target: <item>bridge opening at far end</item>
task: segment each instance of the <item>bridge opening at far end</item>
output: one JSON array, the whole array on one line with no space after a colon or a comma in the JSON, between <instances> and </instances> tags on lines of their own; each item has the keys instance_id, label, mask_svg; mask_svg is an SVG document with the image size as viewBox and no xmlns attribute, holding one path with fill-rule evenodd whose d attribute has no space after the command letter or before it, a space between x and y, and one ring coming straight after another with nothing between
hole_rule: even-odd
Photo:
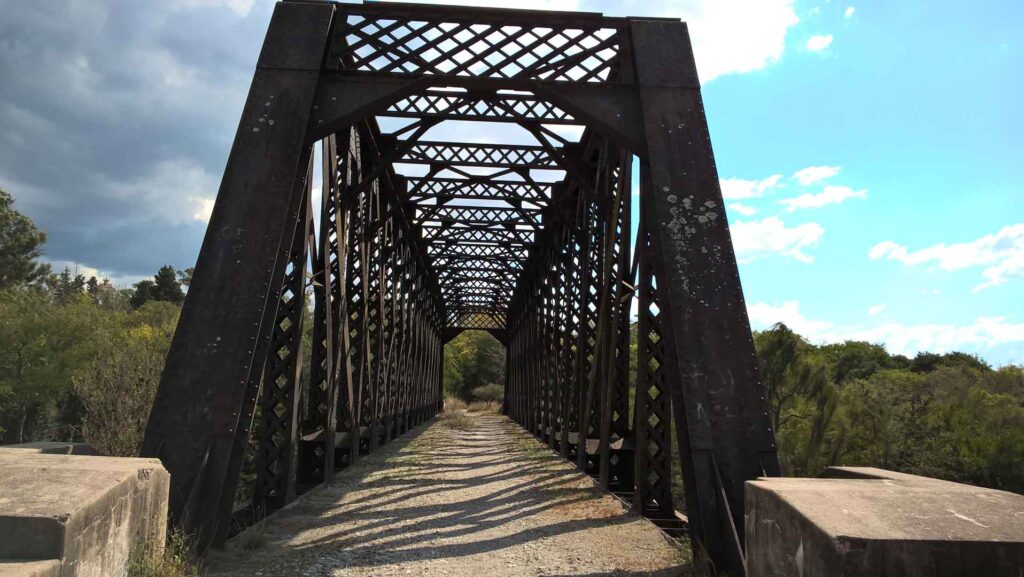
<instances>
[{"instance_id":1,"label":"bridge opening at far end","mask_svg":"<svg viewBox=\"0 0 1024 577\"><path fill-rule=\"evenodd\" d=\"M685 510L695 548L721 569L743 567L743 482L762 475L778 475L778 465L685 25L674 20L611 18L598 14L479 9L416 5L282 2L275 10L147 430L144 454L161 457L172 474L171 513L205 544L221 544L238 524L271 512L442 411L446 383L468 401L499 389L502 412L647 517L678 534L686 527L676 510ZM476 357L464 363L473 374L457 375L459 348L472 345Z\"/></svg>"}]
</instances>

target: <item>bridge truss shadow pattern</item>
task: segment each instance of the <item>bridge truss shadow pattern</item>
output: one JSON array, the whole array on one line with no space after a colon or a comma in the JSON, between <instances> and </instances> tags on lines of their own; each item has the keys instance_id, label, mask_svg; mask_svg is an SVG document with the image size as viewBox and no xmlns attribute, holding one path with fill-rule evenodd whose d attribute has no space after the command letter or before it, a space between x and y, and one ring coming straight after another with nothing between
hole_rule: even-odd
<instances>
[{"instance_id":1,"label":"bridge truss shadow pattern","mask_svg":"<svg viewBox=\"0 0 1024 577\"><path fill-rule=\"evenodd\" d=\"M685 23L673 20L605 17L599 14L518 11L396 4L339 4L279 2L270 25L146 432L142 454L161 457L172 474L171 514L204 544L224 542L234 519L266 514L442 409L443 344L464 330L487 330L507 346L505 410L512 418L652 519L672 523L679 505L672 500L673 439L677 444L692 539L718 570L743 573L743 482L779 469ZM246 460L256 466L253 483L239 483ZM633 303L637 306L636 342L630 340ZM471 143L450 137L474 132ZM237 508L238 491L252 496ZM304 340L312 350L304 367Z\"/></svg>"}]
</instances>

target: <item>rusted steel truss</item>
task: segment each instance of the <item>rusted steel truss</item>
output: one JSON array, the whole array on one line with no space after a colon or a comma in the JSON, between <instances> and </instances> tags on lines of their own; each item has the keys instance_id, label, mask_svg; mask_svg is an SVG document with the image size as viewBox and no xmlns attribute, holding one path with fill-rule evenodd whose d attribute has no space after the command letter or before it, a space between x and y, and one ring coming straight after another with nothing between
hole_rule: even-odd
<instances>
[{"instance_id":1,"label":"rusted steel truss","mask_svg":"<svg viewBox=\"0 0 1024 577\"><path fill-rule=\"evenodd\" d=\"M743 482L758 476L779 474L776 456L685 24L672 19L606 18L598 14L518 11L415 5L285 1L274 12L146 432L142 454L161 457L172 475L171 514L204 545L222 543L237 520L265 514L442 410L443 344L465 329L488 330L506 346L506 413L611 490L631 499L638 511L668 527L679 526L676 509L685 509L695 549L718 571L743 574ZM672 478L679 467L686 503L672 502Z\"/></svg>"}]
</instances>

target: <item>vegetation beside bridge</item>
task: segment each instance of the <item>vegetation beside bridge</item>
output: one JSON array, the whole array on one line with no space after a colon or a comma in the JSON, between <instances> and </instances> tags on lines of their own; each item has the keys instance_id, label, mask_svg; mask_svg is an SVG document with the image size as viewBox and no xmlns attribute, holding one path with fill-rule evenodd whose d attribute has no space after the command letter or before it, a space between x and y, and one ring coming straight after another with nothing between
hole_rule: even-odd
<instances>
[{"instance_id":1,"label":"vegetation beside bridge","mask_svg":"<svg viewBox=\"0 0 1024 577\"><path fill-rule=\"evenodd\" d=\"M867 465L1024 493L1024 369L1018 365L993 368L980 359L963 353L921 353L913 358L890 354L881 345L854 341L816 346L781 324L755 336L785 473L792 475L814 475L829 464ZM163 266L152 279L122 288L66 270L56 274L40 261L45 235L15 210L10 195L0 194L0 262L5 266L0 282L0 443L42 440L87 441L109 455L134 455L138 448L190 273ZM445 363L445 392L468 401L496 398L504 371L504 348L486 332L466 332L449 343Z\"/></svg>"}]
</instances>

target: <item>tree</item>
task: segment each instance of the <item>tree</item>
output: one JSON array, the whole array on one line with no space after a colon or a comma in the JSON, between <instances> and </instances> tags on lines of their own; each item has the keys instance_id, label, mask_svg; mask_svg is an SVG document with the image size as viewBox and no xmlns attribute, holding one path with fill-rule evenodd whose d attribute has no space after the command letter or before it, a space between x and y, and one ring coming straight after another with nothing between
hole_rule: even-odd
<instances>
[{"instance_id":1,"label":"tree","mask_svg":"<svg viewBox=\"0 0 1024 577\"><path fill-rule=\"evenodd\" d=\"M955 351L944 354L939 354L924 352L919 353L911 362L909 369L918 373L925 373L934 371L940 367L963 367L986 371L991 370L991 367L977 356Z\"/></svg>"},{"instance_id":2,"label":"tree","mask_svg":"<svg viewBox=\"0 0 1024 577\"><path fill-rule=\"evenodd\" d=\"M177 320L179 309L173 303L153 301L126 316L110 339L105 342L102 351L85 365L84 370L74 378L74 391L84 407L85 416L82 424L84 439L104 455L133 456L137 455Z\"/></svg>"},{"instance_id":3,"label":"tree","mask_svg":"<svg viewBox=\"0 0 1024 577\"><path fill-rule=\"evenodd\" d=\"M492 335L484 331L465 331L450 341L445 347L444 384L446 394L457 396L468 402L472 400L472 392L474 388L501 381L504 377L505 349Z\"/></svg>"},{"instance_id":4,"label":"tree","mask_svg":"<svg viewBox=\"0 0 1024 577\"><path fill-rule=\"evenodd\" d=\"M850 380L867 378L879 370L898 368L905 368L906 364L901 362L895 357L890 356L883 346L876 344L860 341L844 341L846 342L824 345L820 349L826 356L833 368L833 375L836 382L841 384Z\"/></svg>"},{"instance_id":5,"label":"tree","mask_svg":"<svg viewBox=\"0 0 1024 577\"><path fill-rule=\"evenodd\" d=\"M45 282L47 288L54 299L59 304L66 304L80 297L85 291L87 286L87 282L84 276L80 274L72 274L69 268L65 267L59 274L49 276Z\"/></svg>"},{"instance_id":6,"label":"tree","mask_svg":"<svg viewBox=\"0 0 1024 577\"><path fill-rule=\"evenodd\" d=\"M154 300L153 296L153 292L155 285L154 281L148 280L143 280L134 284L134 291L131 296L130 303L133 309L138 309L148 302Z\"/></svg>"},{"instance_id":7,"label":"tree","mask_svg":"<svg viewBox=\"0 0 1024 577\"><path fill-rule=\"evenodd\" d=\"M178 275L173 267L166 265L161 267L154 277L153 300L170 302L176 304L181 304L184 299L184 294L178 279Z\"/></svg>"},{"instance_id":8,"label":"tree","mask_svg":"<svg viewBox=\"0 0 1024 577\"><path fill-rule=\"evenodd\" d=\"M181 305L184 299L184 294L174 268L168 265L163 265L151 280L143 280L134 285L135 290L131 298L131 306L136 309L151 301L163 301Z\"/></svg>"},{"instance_id":9,"label":"tree","mask_svg":"<svg viewBox=\"0 0 1024 577\"><path fill-rule=\"evenodd\" d=\"M96 345L104 340L101 336L108 323L96 306L83 296L61 304L53 303L43 292L36 290L0 291L0 390L5 391L6 402L0 409L0 419L8 430L4 438L6 442L18 442L67 436L68 428L59 418L49 419L43 414L52 410L68 396L72 377L88 360L96 356Z\"/></svg>"},{"instance_id":10,"label":"tree","mask_svg":"<svg viewBox=\"0 0 1024 577\"><path fill-rule=\"evenodd\" d=\"M178 279L180 284L186 288L190 287L194 273L194 267L188 267L183 270L177 272Z\"/></svg>"},{"instance_id":11,"label":"tree","mask_svg":"<svg viewBox=\"0 0 1024 577\"><path fill-rule=\"evenodd\" d=\"M472 396L474 401L485 402L489 410L495 403L500 404L504 398L504 387L496 383L492 383L472 389Z\"/></svg>"},{"instance_id":12,"label":"tree","mask_svg":"<svg viewBox=\"0 0 1024 577\"><path fill-rule=\"evenodd\" d=\"M769 405L769 415L778 440L781 466L789 474L816 474L829 460L834 417L840 404L828 356L780 322L767 330L754 336Z\"/></svg>"},{"instance_id":13,"label":"tree","mask_svg":"<svg viewBox=\"0 0 1024 577\"><path fill-rule=\"evenodd\" d=\"M37 259L42 255L41 247L46 242L46 235L36 227L33 221L13 208L13 197L0 189L0 290L35 283L49 274L50 270L48 265L38 263Z\"/></svg>"}]
</instances>

